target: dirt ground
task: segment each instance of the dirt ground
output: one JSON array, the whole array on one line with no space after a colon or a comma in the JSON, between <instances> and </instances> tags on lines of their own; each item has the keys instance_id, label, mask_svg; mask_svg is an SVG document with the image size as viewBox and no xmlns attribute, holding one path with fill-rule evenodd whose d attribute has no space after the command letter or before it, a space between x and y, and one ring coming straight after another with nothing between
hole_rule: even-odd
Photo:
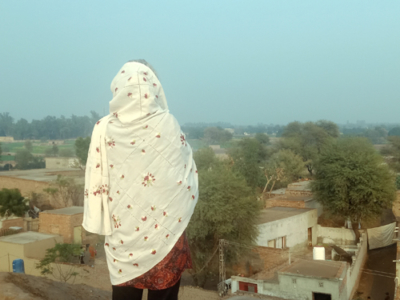
<instances>
[{"instance_id":1,"label":"dirt ground","mask_svg":"<svg viewBox=\"0 0 400 300\"><path fill-rule=\"evenodd\" d=\"M111 292L98 289L85 285L77 285L58 282L41 277L22 274L10 273L0 273L0 284L1 288L0 293L0 300L31 299L35 300L38 299L52 300L56 299L61 300L80 300L93 299L100 300L111 299Z\"/></svg>"}]
</instances>

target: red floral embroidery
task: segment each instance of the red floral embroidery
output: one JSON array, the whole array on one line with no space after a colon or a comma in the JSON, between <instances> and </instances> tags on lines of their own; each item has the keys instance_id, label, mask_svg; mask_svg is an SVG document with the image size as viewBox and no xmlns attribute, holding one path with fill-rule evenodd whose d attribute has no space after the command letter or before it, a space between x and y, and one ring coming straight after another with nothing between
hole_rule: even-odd
<instances>
[{"instance_id":1,"label":"red floral embroidery","mask_svg":"<svg viewBox=\"0 0 400 300\"><path fill-rule=\"evenodd\" d=\"M143 80L146 82L147 81L146 78L143 77Z\"/></svg>"},{"instance_id":2,"label":"red floral embroidery","mask_svg":"<svg viewBox=\"0 0 400 300\"><path fill-rule=\"evenodd\" d=\"M112 219L113 219L114 227L115 228L119 228L121 226L121 222L120 217L116 216L113 214ZM115 250L114 247L113 249Z\"/></svg>"},{"instance_id":3,"label":"red floral embroidery","mask_svg":"<svg viewBox=\"0 0 400 300\"><path fill-rule=\"evenodd\" d=\"M138 267L140 266L136 263L134 263L133 266Z\"/></svg>"},{"instance_id":4,"label":"red floral embroidery","mask_svg":"<svg viewBox=\"0 0 400 300\"><path fill-rule=\"evenodd\" d=\"M152 255L155 255L156 254L156 250L153 249L151 252Z\"/></svg>"},{"instance_id":5,"label":"red floral embroidery","mask_svg":"<svg viewBox=\"0 0 400 300\"><path fill-rule=\"evenodd\" d=\"M97 121L96 125L100 125L98 124L102 121Z\"/></svg>"},{"instance_id":6,"label":"red floral embroidery","mask_svg":"<svg viewBox=\"0 0 400 300\"><path fill-rule=\"evenodd\" d=\"M115 147L115 140L113 138L109 138L109 140L107 142L108 146L112 148Z\"/></svg>"},{"instance_id":7,"label":"red floral embroidery","mask_svg":"<svg viewBox=\"0 0 400 300\"><path fill-rule=\"evenodd\" d=\"M109 247L109 244L108 243L104 243L106 244L104 245Z\"/></svg>"},{"instance_id":8,"label":"red floral embroidery","mask_svg":"<svg viewBox=\"0 0 400 300\"><path fill-rule=\"evenodd\" d=\"M89 195L88 190L89 189L85 189L84 195L86 199Z\"/></svg>"},{"instance_id":9,"label":"red floral embroidery","mask_svg":"<svg viewBox=\"0 0 400 300\"><path fill-rule=\"evenodd\" d=\"M96 150L99 154L100 151L99 147L96 147Z\"/></svg>"},{"instance_id":10,"label":"red floral embroidery","mask_svg":"<svg viewBox=\"0 0 400 300\"><path fill-rule=\"evenodd\" d=\"M98 164L97 162L96 168L99 168L100 166L99 162Z\"/></svg>"},{"instance_id":11,"label":"red floral embroidery","mask_svg":"<svg viewBox=\"0 0 400 300\"><path fill-rule=\"evenodd\" d=\"M108 198L111 203L113 200L113 199L114 198L110 197Z\"/></svg>"},{"instance_id":12,"label":"red floral embroidery","mask_svg":"<svg viewBox=\"0 0 400 300\"><path fill-rule=\"evenodd\" d=\"M127 81L130 81L132 78L133 77L129 77Z\"/></svg>"},{"instance_id":13,"label":"red floral embroidery","mask_svg":"<svg viewBox=\"0 0 400 300\"><path fill-rule=\"evenodd\" d=\"M181 133L180 138L182 145L183 145L187 146L186 140L184 135L182 134Z\"/></svg>"},{"instance_id":14,"label":"red floral embroidery","mask_svg":"<svg viewBox=\"0 0 400 300\"><path fill-rule=\"evenodd\" d=\"M147 100L148 96L146 93L144 96Z\"/></svg>"},{"instance_id":15,"label":"red floral embroidery","mask_svg":"<svg viewBox=\"0 0 400 300\"><path fill-rule=\"evenodd\" d=\"M151 208L152 211L155 211L156 210L156 206L154 205L152 205Z\"/></svg>"},{"instance_id":16,"label":"red floral embroidery","mask_svg":"<svg viewBox=\"0 0 400 300\"><path fill-rule=\"evenodd\" d=\"M121 73L125 73L124 69Z\"/></svg>"},{"instance_id":17,"label":"red floral embroidery","mask_svg":"<svg viewBox=\"0 0 400 300\"><path fill-rule=\"evenodd\" d=\"M115 88L115 92L117 92L118 88Z\"/></svg>"},{"instance_id":18,"label":"red floral embroidery","mask_svg":"<svg viewBox=\"0 0 400 300\"><path fill-rule=\"evenodd\" d=\"M133 141L129 144L134 145L136 141L135 140L131 140Z\"/></svg>"},{"instance_id":19,"label":"red floral embroidery","mask_svg":"<svg viewBox=\"0 0 400 300\"><path fill-rule=\"evenodd\" d=\"M155 179L154 175L150 174L152 173L146 173L148 174L144 176L143 180L142 185L144 185L144 187L149 187L154 184Z\"/></svg>"},{"instance_id":20,"label":"red floral embroidery","mask_svg":"<svg viewBox=\"0 0 400 300\"><path fill-rule=\"evenodd\" d=\"M135 231L139 231L140 229L137 225L135 228Z\"/></svg>"},{"instance_id":21,"label":"red floral embroidery","mask_svg":"<svg viewBox=\"0 0 400 300\"><path fill-rule=\"evenodd\" d=\"M148 240L148 236L145 236L144 239L144 241L147 241Z\"/></svg>"},{"instance_id":22,"label":"red floral embroidery","mask_svg":"<svg viewBox=\"0 0 400 300\"><path fill-rule=\"evenodd\" d=\"M132 206L131 205L127 205L128 210L129 209L132 209Z\"/></svg>"},{"instance_id":23,"label":"red floral embroidery","mask_svg":"<svg viewBox=\"0 0 400 300\"><path fill-rule=\"evenodd\" d=\"M195 198L195 196L193 194L192 197L193 201Z\"/></svg>"},{"instance_id":24,"label":"red floral embroidery","mask_svg":"<svg viewBox=\"0 0 400 300\"><path fill-rule=\"evenodd\" d=\"M153 86L156 87L158 85L155 83L153 83Z\"/></svg>"},{"instance_id":25,"label":"red floral embroidery","mask_svg":"<svg viewBox=\"0 0 400 300\"><path fill-rule=\"evenodd\" d=\"M132 93L128 93L128 95L127 96L132 98L131 95L132 97Z\"/></svg>"},{"instance_id":26,"label":"red floral embroidery","mask_svg":"<svg viewBox=\"0 0 400 300\"><path fill-rule=\"evenodd\" d=\"M163 216L167 216L167 212L165 210L163 213Z\"/></svg>"},{"instance_id":27,"label":"red floral embroidery","mask_svg":"<svg viewBox=\"0 0 400 300\"><path fill-rule=\"evenodd\" d=\"M146 221L147 220L147 216L143 216L141 219L142 221Z\"/></svg>"},{"instance_id":28,"label":"red floral embroidery","mask_svg":"<svg viewBox=\"0 0 400 300\"><path fill-rule=\"evenodd\" d=\"M160 133L157 133L156 136L156 138L160 138L161 137Z\"/></svg>"}]
</instances>

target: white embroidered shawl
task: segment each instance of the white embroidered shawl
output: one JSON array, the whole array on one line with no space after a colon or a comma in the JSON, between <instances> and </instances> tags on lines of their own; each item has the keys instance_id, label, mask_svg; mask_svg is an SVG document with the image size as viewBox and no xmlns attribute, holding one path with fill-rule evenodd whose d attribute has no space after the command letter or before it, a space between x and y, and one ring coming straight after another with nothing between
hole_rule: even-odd
<instances>
[{"instance_id":1,"label":"white embroidered shawl","mask_svg":"<svg viewBox=\"0 0 400 300\"><path fill-rule=\"evenodd\" d=\"M105 250L112 285L117 285L142 275L162 260L171 250L188 225L198 199L198 185L197 170L192 157L192 151L174 117L169 113L165 96L161 84L150 68L138 62L127 62L112 81L111 88L114 97L110 103L110 114L98 121L93 130L86 168L84 214L83 227L89 232L106 235Z\"/></svg>"}]
</instances>

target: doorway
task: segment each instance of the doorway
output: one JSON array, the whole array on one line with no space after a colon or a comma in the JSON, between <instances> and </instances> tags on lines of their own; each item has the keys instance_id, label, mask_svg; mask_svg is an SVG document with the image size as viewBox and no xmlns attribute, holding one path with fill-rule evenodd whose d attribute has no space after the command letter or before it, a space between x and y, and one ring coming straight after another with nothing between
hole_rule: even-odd
<instances>
[{"instance_id":1,"label":"doorway","mask_svg":"<svg viewBox=\"0 0 400 300\"><path fill-rule=\"evenodd\" d=\"M313 300L331 300L331 294L315 293L313 293Z\"/></svg>"},{"instance_id":2,"label":"doorway","mask_svg":"<svg viewBox=\"0 0 400 300\"><path fill-rule=\"evenodd\" d=\"M74 233L73 237L74 241L74 244L78 244L81 245L82 243L82 228L81 226L77 226L75 227L74 228Z\"/></svg>"},{"instance_id":3,"label":"doorway","mask_svg":"<svg viewBox=\"0 0 400 300\"><path fill-rule=\"evenodd\" d=\"M312 247L312 227L311 227L309 228L308 229L308 246Z\"/></svg>"}]
</instances>

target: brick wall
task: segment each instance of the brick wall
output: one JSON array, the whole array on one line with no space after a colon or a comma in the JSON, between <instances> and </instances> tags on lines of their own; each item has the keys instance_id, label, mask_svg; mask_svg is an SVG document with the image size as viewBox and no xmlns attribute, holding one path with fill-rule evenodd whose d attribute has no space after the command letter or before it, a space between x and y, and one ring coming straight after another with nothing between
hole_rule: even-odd
<instances>
[{"instance_id":1,"label":"brick wall","mask_svg":"<svg viewBox=\"0 0 400 300\"><path fill-rule=\"evenodd\" d=\"M4 176L0 176L0 189L5 188L10 189L14 189L16 188L20 190L22 195L26 197L30 196L31 192L42 193L43 193L43 189L48 188L49 184L46 182L37 181L18 178Z\"/></svg>"},{"instance_id":2,"label":"brick wall","mask_svg":"<svg viewBox=\"0 0 400 300\"><path fill-rule=\"evenodd\" d=\"M58 234L64 237L64 243L73 243L74 235L74 227L82 225L83 218L83 214L68 215L45 213L47 212L41 212L39 218L40 223L39 226L39 232L54 234ZM84 239L84 232L82 229L82 239Z\"/></svg>"},{"instance_id":3,"label":"brick wall","mask_svg":"<svg viewBox=\"0 0 400 300\"><path fill-rule=\"evenodd\" d=\"M266 208L277 207L288 207L301 208L305 208L305 202L303 201L294 201L276 198L271 198L267 200L266 201Z\"/></svg>"},{"instance_id":4,"label":"brick wall","mask_svg":"<svg viewBox=\"0 0 400 300\"><path fill-rule=\"evenodd\" d=\"M7 228L11 227L15 226L24 228L24 221L22 217L20 218L16 218L4 220L2 222L2 228L5 229L9 229Z\"/></svg>"}]
</instances>

